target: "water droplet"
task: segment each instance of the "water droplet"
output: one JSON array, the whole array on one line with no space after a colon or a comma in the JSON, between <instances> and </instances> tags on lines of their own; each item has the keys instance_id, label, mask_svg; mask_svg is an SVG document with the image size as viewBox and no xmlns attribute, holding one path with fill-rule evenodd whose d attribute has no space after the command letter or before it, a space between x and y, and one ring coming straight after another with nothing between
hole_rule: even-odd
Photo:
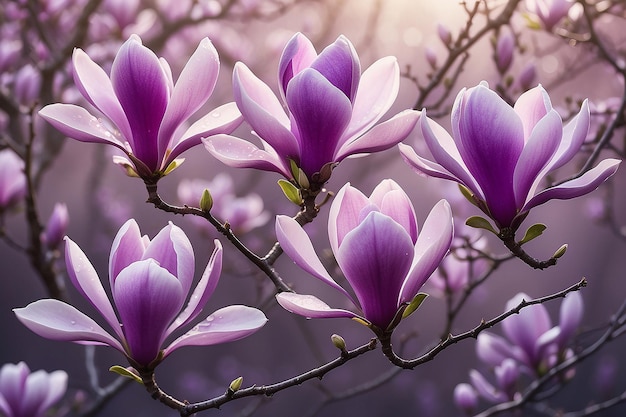
<instances>
[{"instance_id":1,"label":"water droplet","mask_svg":"<svg viewBox=\"0 0 626 417\"><path fill-rule=\"evenodd\" d=\"M221 113L216 111L212 113L211 112L211 116L215 118L219 118L221 115Z\"/></svg>"},{"instance_id":2,"label":"water droplet","mask_svg":"<svg viewBox=\"0 0 626 417\"><path fill-rule=\"evenodd\" d=\"M76 321L72 320L70 322L71 325L76 325Z\"/></svg>"}]
</instances>

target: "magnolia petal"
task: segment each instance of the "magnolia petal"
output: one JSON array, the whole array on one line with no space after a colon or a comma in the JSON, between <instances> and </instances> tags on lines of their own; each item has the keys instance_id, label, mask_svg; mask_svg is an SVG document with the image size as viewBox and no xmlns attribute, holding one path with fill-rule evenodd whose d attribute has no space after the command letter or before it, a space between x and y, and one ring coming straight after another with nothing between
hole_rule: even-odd
<instances>
[{"instance_id":1,"label":"magnolia petal","mask_svg":"<svg viewBox=\"0 0 626 417\"><path fill-rule=\"evenodd\" d=\"M487 381L481 373L474 369L470 369L469 374L470 380L472 385L480 395L488 401L494 403L498 403L503 402L507 400L506 394L500 391Z\"/></svg>"},{"instance_id":2,"label":"magnolia petal","mask_svg":"<svg viewBox=\"0 0 626 417\"><path fill-rule=\"evenodd\" d=\"M337 263L355 292L366 319L382 329L386 329L393 319L397 311L400 291L413 261L414 246L410 236L402 226L389 217L379 212L372 211L367 216L357 227L346 234L336 254Z\"/></svg>"},{"instance_id":3,"label":"magnolia petal","mask_svg":"<svg viewBox=\"0 0 626 417\"><path fill-rule=\"evenodd\" d=\"M25 385L29 375L30 375L30 370L28 366L25 362L20 362L16 364L12 364L8 363L3 365L0 369L0 409L6 416L11 417L13 409L18 409L21 401Z\"/></svg>"},{"instance_id":4,"label":"magnolia petal","mask_svg":"<svg viewBox=\"0 0 626 417\"><path fill-rule=\"evenodd\" d=\"M51 340L81 342L99 342L115 348L124 353L122 345L93 320L70 305L54 299L43 299L34 302L23 308L12 309L17 317L25 326L38 335Z\"/></svg>"},{"instance_id":5,"label":"magnolia petal","mask_svg":"<svg viewBox=\"0 0 626 417\"><path fill-rule=\"evenodd\" d=\"M344 93L347 98L354 103L354 98L358 88L360 79L360 62L355 49L351 42L345 36L340 35L335 42L327 46L311 64L311 68L316 70L333 85Z\"/></svg>"},{"instance_id":6,"label":"magnolia petal","mask_svg":"<svg viewBox=\"0 0 626 417\"><path fill-rule=\"evenodd\" d=\"M175 350L183 346L196 346L201 345L205 346L229 342L239 340L252 334L265 325L267 319L263 312L255 308L239 305L232 305L216 311L189 331L171 343L164 351L164 356L168 355Z\"/></svg>"},{"instance_id":7,"label":"magnolia petal","mask_svg":"<svg viewBox=\"0 0 626 417\"><path fill-rule=\"evenodd\" d=\"M402 157L405 162L411 168L419 175L425 175L437 178L440 178L453 181L462 184L467 187L460 179L454 176L442 166L419 156L412 147L399 142L398 147Z\"/></svg>"},{"instance_id":8,"label":"magnolia petal","mask_svg":"<svg viewBox=\"0 0 626 417\"><path fill-rule=\"evenodd\" d=\"M65 258L67 274L76 289L80 292L82 296L89 300L94 307L99 311L120 339L124 337L112 305L104 289L96 271L91 263L79 246L66 236Z\"/></svg>"},{"instance_id":9,"label":"magnolia petal","mask_svg":"<svg viewBox=\"0 0 626 417\"><path fill-rule=\"evenodd\" d=\"M577 154L588 135L590 124L590 112L587 98L585 99L578 114L573 118L569 122L563 129L563 137L559 147L545 171L551 171L560 167L571 160Z\"/></svg>"},{"instance_id":10,"label":"magnolia petal","mask_svg":"<svg viewBox=\"0 0 626 417\"><path fill-rule=\"evenodd\" d=\"M284 215L278 215L276 218L275 228L277 239L285 253L302 269L339 291L346 296L351 299L349 294L331 278L318 257L308 236L302 227L293 219Z\"/></svg>"},{"instance_id":11,"label":"magnolia petal","mask_svg":"<svg viewBox=\"0 0 626 417\"><path fill-rule=\"evenodd\" d=\"M527 202L520 212L524 212L553 199L569 199L581 196L591 192L597 188L602 183L616 172L621 161L616 159L609 158L602 161L595 167L579 177L554 187L549 188L539 193Z\"/></svg>"},{"instance_id":12,"label":"magnolia petal","mask_svg":"<svg viewBox=\"0 0 626 417\"><path fill-rule=\"evenodd\" d=\"M336 255L345 235L350 231L357 227L360 221L360 214L363 208L370 204L368 198L360 191L349 184L351 183L346 183L339 191L333 200L329 213L328 230L329 239L332 252Z\"/></svg>"},{"instance_id":13,"label":"magnolia petal","mask_svg":"<svg viewBox=\"0 0 626 417\"><path fill-rule=\"evenodd\" d=\"M414 248L414 260L409 273L403 285L399 295L398 305L412 300L426 281L432 274L444 258L450 247L454 233L453 221L451 209L449 203L445 200L440 200L432 209L425 221Z\"/></svg>"},{"instance_id":14,"label":"magnolia petal","mask_svg":"<svg viewBox=\"0 0 626 417\"><path fill-rule=\"evenodd\" d=\"M389 56L380 59L375 62L367 69L362 73L358 90L353 102L353 108L352 117L349 125L344 134L344 140L349 141L361 135L369 129L390 109L396 98L399 90L400 72L396 57Z\"/></svg>"},{"instance_id":15,"label":"magnolia petal","mask_svg":"<svg viewBox=\"0 0 626 417\"><path fill-rule=\"evenodd\" d=\"M208 38L203 38L183 69L174 87L160 127L158 137L159 159L164 160L166 152L171 146L174 134L177 128L194 113L203 106L210 96L215 86L220 66L218 53ZM197 144L201 143L198 138Z\"/></svg>"},{"instance_id":16,"label":"magnolia petal","mask_svg":"<svg viewBox=\"0 0 626 417\"><path fill-rule=\"evenodd\" d=\"M400 186L394 180L388 179L380 182L375 188L370 196L369 200L379 207L380 212L390 217L403 226L415 245L418 235L418 227L414 208L408 196Z\"/></svg>"},{"instance_id":17,"label":"magnolia petal","mask_svg":"<svg viewBox=\"0 0 626 417\"><path fill-rule=\"evenodd\" d=\"M351 155L365 153L379 152L390 148L394 146L404 139L412 132L418 121L421 113L413 110L405 110L392 118L376 126L362 136L343 144L337 151L334 159L338 162Z\"/></svg>"},{"instance_id":18,"label":"magnolia petal","mask_svg":"<svg viewBox=\"0 0 626 417\"><path fill-rule=\"evenodd\" d=\"M521 119L524 131L524 137L528 140L536 125L553 109L548 95L544 88L540 85L525 92L519 97L514 106L515 111Z\"/></svg>"},{"instance_id":19,"label":"magnolia petal","mask_svg":"<svg viewBox=\"0 0 626 417\"><path fill-rule=\"evenodd\" d=\"M305 69L292 79L286 92L287 103L296 125L291 127L300 144L299 155L299 166L309 177L320 170L327 162L333 162L340 139L350 121L352 110L351 102L346 95L318 72L312 69ZM275 146L271 144L283 158L289 155L284 155Z\"/></svg>"},{"instance_id":20,"label":"magnolia petal","mask_svg":"<svg viewBox=\"0 0 626 417\"><path fill-rule=\"evenodd\" d=\"M17 410L20 415L27 416L38 416L38 412L46 398L50 388L50 383L47 372L43 370L39 370L30 374L26 381L22 395L20 408Z\"/></svg>"},{"instance_id":21,"label":"magnolia petal","mask_svg":"<svg viewBox=\"0 0 626 417\"><path fill-rule=\"evenodd\" d=\"M482 84L467 91L460 102L458 115L453 118L453 125L456 124L459 136L454 138L464 162L472 176L480 186L492 216L501 226L508 226L517 213L517 209L512 184L514 170L524 146L524 134L522 122L515 111L493 91Z\"/></svg>"},{"instance_id":22,"label":"magnolia petal","mask_svg":"<svg viewBox=\"0 0 626 417\"><path fill-rule=\"evenodd\" d=\"M436 162L450 173L454 177L458 178L462 183L484 200L483 192L468 170L455 141L446 130L437 123L427 117L425 108L421 113L420 122L420 127L426 143Z\"/></svg>"},{"instance_id":23,"label":"magnolia petal","mask_svg":"<svg viewBox=\"0 0 626 417\"><path fill-rule=\"evenodd\" d=\"M184 326L197 317L204 307L206 303L215 290L219 280L222 269L222 245L216 238L214 241L215 248L212 254L205 270L201 278L189 299L188 305L169 327L166 333L169 335L178 328Z\"/></svg>"},{"instance_id":24,"label":"magnolia petal","mask_svg":"<svg viewBox=\"0 0 626 417\"><path fill-rule=\"evenodd\" d=\"M314 46L308 38L301 33L296 33L290 40L285 47L281 56L278 69L279 87L282 98L285 99L285 91L290 80L302 70L310 66L317 56Z\"/></svg>"},{"instance_id":25,"label":"magnolia petal","mask_svg":"<svg viewBox=\"0 0 626 417\"><path fill-rule=\"evenodd\" d=\"M201 143L203 139L218 134L230 134L243 122L243 118L235 103L231 102L221 106L215 109L195 122L187 129L169 152L166 152L167 156L164 161L163 166L164 168L186 150Z\"/></svg>"},{"instance_id":26,"label":"magnolia petal","mask_svg":"<svg viewBox=\"0 0 626 417\"><path fill-rule=\"evenodd\" d=\"M545 307L541 304L529 306L521 310L518 315L513 315L507 318L502 322L503 330L508 339L523 350L531 366L537 365L537 347L536 343L540 336L552 328L551 320ZM523 293L519 293L506 303L505 311L508 311L518 306L522 300L532 300L529 296Z\"/></svg>"},{"instance_id":27,"label":"magnolia petal","mask_svg":"<svg viewBox=\"0 0 626 417\"><path fill-rule=\"evenodd\" d=\"M111 82L108 76L102 68L94 62L91 59L83 50L76 48L72 54L73 74L74 82L81 94L94 106L113 122L121 132L123 137L132 139L132 134L128 121L120 103L115 93Z\"/></svg>"},{"instance_id":28,"label":"magnolia petal","mask_svg":"<svg viewBox=\"0 0 626 417\"><path fill-rule=\"evenodd\" d=\"M233 92L235 100L239 109L256 134L268 143L284 159L296 159L300 152L297 140L289 129L290 122L281 104L268 86L258 78L242 62L235 65L233 72Z\"/></svg>"},{"instance_id":29,"label":"magnolia petal","mask_svg":"<svg viewBox=\"0 0 626 417\"><path fill-rule=\"evenodd\" d=\"M139 227L135 219L131 218L123 224L116 235L111 247L109 259L109 273L110 287L113 288L115 280L119 272L134 262L141 260L146 247L146 241L142 238Z\"/></svg>"},{"instance_id":30,"label":"magnolia petal","mask_svg":"<svg viewBox=\"0 0 626 417\"><path fill-rule=\"evenodd\" d=\"M68 375L65 371L59 370L48 374L48 387L45 399L41 403L39 406L37 415L42 415L46 410L61 399L65 393L67 388Z\"/></svg>"},{"instance_id":31,"label":"magnolia petal","mask_svg":"<svg viewBox=\"0 0 626 417\"><path fill-rule=\"evenodd\" d=\"M491 366L498 366L506 359L515 357L509 341L508 341L501 337L489 332L481 332L477 338L476 345L476 351L477 355L482 361Z\"/></svg>"},{"instance_id":32,"label":"magnolia petal","mask_svg":"<svg viewBox=\"0 0 626 417\"><path fill-rule=\"evenodd\" d=\"M155 359L167 334L166 330L179 312L185 300L186 295L179 280L166 269L162 267L153 259L146 259L132 264L120 272L115 282L115 286L112 290L116 306L118 310L132 359L142 365L147 365Z\"/></svg>"},{"instance_id":33,"label":"magnolia petal","mask_svg":"<svg viewBox=\"0 0 626 417\"><path fill-rule=\"evenodd\" d=\"M359 317L358 315L350 311L341 309L334 309L330 307L325 303L313 295L306 295L284 292L276 295L277 302L285 309L290 312L309 318L338 318L345 317L350 318Z\"/></svg>"},{"instance_id":34,"label":"magnolia petal","mask_svg":"<svg viewBox=\"0 0 626 417\"><path fill-rule=\"evenodd\" d=\"M517 207L522 207L525 203L532 186L539 174L550 160L557 149L562 137L562 121L556 110L550 110L544 117L536 123L522 151L514 171L513 178L513 185Z\"/></svg>"},{"instance_id":35,"label":"magnolia petal","mask_svg":"<svg viewBox=\"0 0 626 417\"><path fill-rule=\"evenodd\" d=\"M582 297L579 292L573 292L568 294L561 304L560 310L559 329L560 327L559 344L563 349L571 337L576 331L582 320L584 309Z\"/></svg>"},{"instance_id":36,"label":"magnolia petal","mask_svg":"<svg viewBox=\"0 0 626 417\"><path fill-rule=\"evenodd\" d=\"M160 168L160 161L158 157L157 135L167 107L170 93L166 75L156 55L149 49L143 46L139 37L133 34L121 47L113 62L111 69L111 79L114 90L125 113L132 132L132 140L129 138L134 155L146 165L150 170L155 171Z\"/></svg>"},{"instance_id":37,"label":"magnolia petal","mask_svg":"<svg viewBox=\"0 0 626 417\"><path fill-rule=\"evenodd\" d=\"M83 108L72 104L63 104L58 103L48 105L41 109L38 113L44 119L62 133L67 136L82 142L86 142L103 143L113 145L126 152L127 150L123 143L114 136L98 119Z\"/></svg>"},{"instance_id":38,"label":"magnolia petal","mask_svg":"<svg viewBox=\"0 0 626 417\"><path fill-rule=\"evenodd\" d=\"M288 167L275 155L267 151L261 149L249 142L233 136L219 134L203 140L204 145L208 152L223 163L229 166L237 168L253 168L266 171L276 172L288 178L292 176Z\"/></svg>"},{"instance_id":39,"label":"magnolia petal","mask_svg":"<svg viewBox=\"0 0 626 417\"><path fill-rule=\"evenodd\" d=\"M169 222L169 224L161 230L147 246L142 258L144 260L149 258L156 260L160 267L164 268L180 281L184 294L188 294L193 281L195 269L195 264L193 248L188 238L182 229Z\"/></svg>"}]
</instances>

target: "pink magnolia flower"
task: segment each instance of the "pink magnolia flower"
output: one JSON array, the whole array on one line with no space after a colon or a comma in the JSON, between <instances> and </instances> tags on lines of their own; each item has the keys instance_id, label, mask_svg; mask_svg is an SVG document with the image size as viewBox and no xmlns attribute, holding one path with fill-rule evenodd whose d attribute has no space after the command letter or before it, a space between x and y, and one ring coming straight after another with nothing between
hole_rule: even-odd
<instances>
[{"instance_id":1,"label":"pink magnolia flower","mask_svg":"<svg viewBox=\"0 0 626 417\"><path fill-rule=\"evenodd\" d=\"M27 190L26 178L24 174L24 161L16 155L12 150L5 149L0 151L0 213L4 210L14 205L25 197Z\"/></svg>"},{"instance_id":2,"label":"pink magnolia flower","mask_svg":"<svg viewBox=\"0 0 626 417\"><path fill-rule=\"evenodd\" d=\"M560 116L552 107L546 91L540 86L534 88L521 95L512 108L484 83L475 87L461 90L456 99L452 111L452 137L423 111L420 122L421 131L435 162L420 156L409 145L399 144L402 156L411 167L421 173L458 182L469 190L477 206L488 216L494 220L498 228L517 229L530 209L553 199L571 199L591 192L616 172L620 161L616 159L606 159L580 177L537 192L541 181L547 174L564 165L576 155L587 135L589 127L589 108L586 100L579 113L564 127Z\"/></svg>"},{"instance_id":3,"label":"pink magnolia flower","mask_svg":"<svg viewBox=\"0 0 626 417\"><path fill-rule=\"evenodd\" d=\"M437 267L450 247L453 234L452 216L448 203L443 199L433 208L419 234L414 209L408 197L393 180L384 180L374 190L369 198L347 183L338 193L330 208L328 231L331 248L341 270L354 291L357 301L344 289L335 282L319 260L308 236L296 221L286 216L277 216L276 228L277 238L285 252L298 266L337 290L353 303L358 313L347 310L330 308L326 303L311 295L283 293L277 295L277 300L285 309L300 315L313 318L340 317L357 318L370 324L378 331L390 330L398 313L413 300L424 283Z\"/></svg>"},{"instance_id":4,"label":"pink magnolia flower","mask_svg":"<svg viewBox=\"0 0 626 417\"><path fill-rule=\"evenodd\" d=\"M294 161L312 183L324 184L330 176L329 168L351 155L381 151L391 147L407 137L417 122L419 113L412 110L403 111L386 122L373 127L392 105L397 95L399 86L399 69L395 57L382 58L361 74L360 62L353 46L347 38L341 36L318 55L310 41L299 32L287 43L280 60L278 77L280 94L286 106L287 111L268 86L259 79L242 62L235 65L233 76L233 87L236 102L245 119L263 142L262 149L245 140L230 136L222 135L205 140L206 149L228 166L253 168L280 173L287 178L294 178L289 161Z\"/></svg>"},{"instance_id":5,"label":"pink magnolia flower","mask_svg":"<svg viewBox=\"0 0 626 417\"><path fill-rule=\"evenodd\" d=\"M163 343L170 335L196 318L215 289L221 272L222 248L219 241L215 239L215 249L201 279L189 298L194 272L194 256L191 244L183 231L171 223L160 231L151 242L147 236L142 237L136 222L132 218L121 227L113 243L109 261L109 278L114 304L110 302L95 270L81 249L71 239L66 239L66 261L69 278L80 293L90 301L113 330L113 334L106 331L93 320L70 305L55 299L44 299L14 310L19 320L32 331L45 338L91 344L104 344L115 348L126 355L133 366L150 369L176 349L189 345L211 345L240 339L258 330L267 320L263 312L250 307L233 305L220 309L163 348ZM182 309L188 297L187 307Z\"/></svg>"},{"instance_id":6,"label":"pink magnolia flower","mask_svg":"<svg viewBox=\"0 0 626 417\"><path fill-rule=\"evenodd\" d=\"M121 47L113 62L110 77L80 49L75 49L73 56L74 79L77 87L86 100L107 117L107 121L97 118L81 107L69 104L52 104L45 107L39 112L41 116L64 134L79 141L110 144L122 150L129 158L118 157L114 160L130 173L152 181L166 174L183 161L175 159L184 151L200 143L202 138L221 133L230 133L242 122L241 116L234 103L225 104L201 118L185 130L183 125L207 100L213 91L219 71L218 54L208 38L204 38L183 69L178 81L174 84L170 67L164 59L160 59L150 50L143 46L139 37L133 34Z\"/></svg>"},{"instance_id":7,"label":"pink magnolia flower","mask_svg":"<svg viewBox=\"0 0 626 417\"><path fill-rule=\"evenodd\" d=\"M574 3L572 0L526 0L526 7L529 13L537 17L541 26L548 31L551 31L558 22L568 14L569 10Z\"/></svg>"},{"instance_id":8,"label":"pink magnolia flower","mask_svg":"<svg viewBox=\"0 0 626 417\"><path fill-rule=\"evenodd\" d=\"M0 413L7 417L44 417L52 405L59 401L66 391L68 374L64 371L60 370L49 373L43 370L32 372L24 362L16 364L6 363L0 370Z\"/></svg>"}]
</instances>

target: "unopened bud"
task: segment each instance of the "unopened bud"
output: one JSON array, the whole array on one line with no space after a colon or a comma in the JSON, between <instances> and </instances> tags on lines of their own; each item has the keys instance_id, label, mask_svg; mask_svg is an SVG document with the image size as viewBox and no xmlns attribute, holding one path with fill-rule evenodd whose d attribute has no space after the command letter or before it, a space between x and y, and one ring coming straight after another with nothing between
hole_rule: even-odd
<instances>
[{"instance_id":1,"label":"unopened bud","mask_svg":"<svg viewBox=\"0 0 626 417\"><path fill-rule=\"evenodd\" d=\"M334 346L338 348L342 353L347 351L346 350L346 344L344 338L341 336L336 334L332 334L331 336L331 340Z\"/></svg>"},{"instance_id":2,"label":"unopened bud","mask_svg":"<svg viewBox=\"0 0 626 417\"><path fill-rule=\"evenodd\" d=\"M552 257L552 258L557 259L561 257L565 254L568 247L568 244L563 244L554 254Z\"/></svg>"},{"instance_id":3,"label":"unopened bud","mask_svg":"<svg viewBox=\"0 0 626 417\"><path fill-rule=\"evenodd\" d=\"M229 386L228 391L232 393L236 392L241 388L243 380L243 377L240 376L231 382Z\"/></svg>"},{"instance_id":4,"label":"unopened bud","mask_svg":"<svg viewBox=\"0 0 626 417\"><path fill-rule=\"evenodd\" d=\"M208 189L204 189L200 201L200 209L206 212L208 212L212 209L213 205L213 198Z\"/></svg>"},{"instance_id":5,"label":"unopened bud","mask_svg":"<svg viewBox=\"0 0 626 417\"><path fill-rule=\"evenodd\" d=\"M452 40L451 32L450 31L447 27L440 23L437 26L438 35L440 39L446 46L450 44Z\"/></svg>"}]
</instances>

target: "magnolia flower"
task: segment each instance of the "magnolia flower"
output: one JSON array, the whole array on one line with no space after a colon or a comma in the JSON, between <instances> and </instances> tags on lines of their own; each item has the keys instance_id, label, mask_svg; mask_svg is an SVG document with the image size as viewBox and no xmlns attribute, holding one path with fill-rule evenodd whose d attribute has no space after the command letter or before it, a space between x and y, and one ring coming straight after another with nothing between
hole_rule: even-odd
<instances>
[{"instance_id":1,"label":"magnolia flower","mask_svg":"<svg viewBox=\"0 0 626 417\"><path fill-rule=\"evenodd\" d=\"M30 368L23 362L16 364L4 364L0 370L0 413L7 417L45 417L50 407L60 400L66 391L68 374L64 371L60 370L49 373L43 370L31 373Z\"/></svg>"},{"instance_id":2,"label":"magnolia flower","mask_svg":"<svg viewBox=\"0 0 626 417\"><path fill-rule=\"evenodd\" d=\"M194 274L194 256L191 244L182 230L171 223L160 231L151 242L147 236L142 237L136 222L132 218L122 226L113 242L109 262L109 278L114 304L110 302L95 270L79 246L66 237L66 260L68 275L79 292L90 301L113 330L113 334L106 331L92 319L66 303L51 299L40 300L14 311L20 321L38 335L51 339L90 344L104 344L115 348L126 355L133 366L149 370L176 349L189 345L211 345L239 339L251 334L264 325L267 319L260 310L244 306L231 306L220 309L162 349L163 343L167 337L196 318L215 289L221 272L222 245L215 239L215 249L201 279L189 298ZM181 311L187 298L187 306Z\"/></svg>"},{"instance_id":3,"label":"magnolia flower","mask_svg":"<svg viewBox=\"0 0 626 417\"><path fill-rule=\"evenodd\" d=\"M108 121L97 118L81 107L69 104L53 104L45 107L38 113L64 134L79 141L111 144L125 152L129 159L118 157L113 160L125 168L129 174L153 180L165 175L183 161L176 159L182 152L200 143L201 138L220 133L230 133L240 124L242 119L234 103L229 103L214 110L194 123L185 131L182 126L207 100L213 91L219 71L218 54L208 38L204 38L182 71L178 81L174 85L170 67L164 59L160 59L150 50L143 46L139 37L133 34L121 47L112 64L110 77L80 49L75 49L72 58L75 84L85 99L107 117Z\"/></svg>"},{"instance_id":4,"label":"magnolia flower","mask_svg":"<svg viewBox=\"0 0 626 417\"><path fill-rule=\"evenodd\" d=\"M408 197L393 180L384 180L374 190L369 198L347 183L338 193L330 209L328 230L331 249L341 270L354 291L357 301L344 289L333 280L320 261L307 235L296 221L286 216L278 216L276 224L277 238L285 252L298 266L337 290L353 303L358 313L346 310L330 308L326 303L311 295L284 293L277 295L278 302L286 309L294 313L312 318L327 317L347 317L361 319L378 331L391 330L399 313L413 300L424 283L437 267L450 247L453 234L452 216L448 203L443 199L433 208L419 234L414 209Z\"/></svg>"},{"instance_id":5,"label":"magnolia flower","mask_svg":"<svg viewBox=\"0 0 626 417\"><path fill-rule=\"evenodd\" d=\"M229 166L253 168L277 172L288 178L294 177L291 167L292 160L312 183L324 184L330 176L330 168L350 155L381 151L391 147L407 137L417 122L419 113L412 110L405 111L371 129L391 106L397 95L399 86L399 68L395 57L382 58L361 74L359 59L353 46L347 38L341 36L318 55L310 41L303 34L296 34L286 46L280 60L278 78L281 97L286 105L287 113L270 88L253 74L243 63L236 63L233 75L233 87L236 102L245 119L263 142L263 149L239 138L222 135L205 140L206 148L217 158ZM295 178L303 188L308 188L305 181Z\"/></svg>"},{"instance_id":6,"label":"magnolia flower","mask_svg":"<svg viewBox=\"0 0 626 417\"><path fill-rule=\"evenodd\" d=\"M26 178L24 174L24 162L12 151L8 149L0 150L0 212L12 206L24 198L27 192L27 187Z\"/></svg>"},{"instance_id":7,"label":"magnolia flower","mask_svg":"<svg viewBox=\"0 0 626 417\"><path fill-rule=\"evenodd\" d=\"M500 229L506 228L517 229L530 209L553 199L569 199L589 193L616 172L620 160L606 159L580 177L537 192L541 180L550 172L562 166L575 156L586 137L589 126L589 109L586 99L579 113L563 128L561 117L552 107L546 91L540 86L532 89L521 95L512 108L483 82L476 87L461 90L457 97L452 110L452 137L439 125L426 117L426 111L422 112L420 123L422 133L435 162L417 155L411 147L400 143L400 150L406 162L417 171L431 176L455 181L467 188L478 207L493 220Z\"/></svg>"},{"instance_id":8,"label":"magnolia flower","mask_svg":"<svg viewBox=\"0 0 626 417\"><path fill-rule=\"evenodd\" d=\"M498 70L500 74L504 74L508 70L512 64L516 41L512 33L507 30L503 30L497 40L495 53L496 61L496 65Z\"/></svg>"},{"instance_id":9,"label":"magnolia flower","mask_svg":"<svg viewBox=\"0 0 626 417\"><path fill-rule=\"evenodd\" d=\"M526 7L529 13L537 17L541 26L548 31L551 31L556 24L564 17L568 14L569 10L574 3L572 0L526 0Z\"/></svg>"}]
</instances>

